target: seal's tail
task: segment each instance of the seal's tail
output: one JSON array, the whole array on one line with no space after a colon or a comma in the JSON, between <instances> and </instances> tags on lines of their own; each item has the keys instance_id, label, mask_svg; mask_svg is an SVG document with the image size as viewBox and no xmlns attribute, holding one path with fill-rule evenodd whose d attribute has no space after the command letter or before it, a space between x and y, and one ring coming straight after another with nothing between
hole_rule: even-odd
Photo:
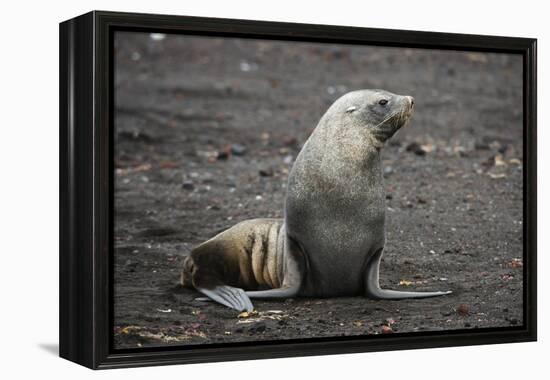
<instances>
[{"instance_id":1,"label":"seal's tail","mask_svg":"<svg viewBox=\"0 0 550 380\"><path fill-rule=\"evenodd\" d=\"M433 297L445 295L452 293L452 291L417 292L388 290L381 288L379 284L379 266L383 250L379 249L370 260L367 265L365 273L365 293L367 297L374 299L395 299L393 300L402 299L413 299Z\"/></svg>"}]
</instances>

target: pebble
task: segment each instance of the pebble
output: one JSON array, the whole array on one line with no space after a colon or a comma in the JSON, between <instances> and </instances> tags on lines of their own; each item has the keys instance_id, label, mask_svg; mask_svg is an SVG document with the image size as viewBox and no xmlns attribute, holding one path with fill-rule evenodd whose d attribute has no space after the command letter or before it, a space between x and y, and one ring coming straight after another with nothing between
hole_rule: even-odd
<instances>
[{"instance_id":1,"label":"pebble","mask_svg":"<svg viewBox=\"0 0 550 380\"><path fill-rule=\"evenodd\" d=\"M474 147L477 150L489 150L490 148L489 143L486 143L488 142L482 140L482 141L475 142Z\"/></svg>"},{"instance_id":2,"label":"pebble","mask_svg":"<svg viewBox=\"0 0 550 380\"><path fill-rule=\"evenodd\" d=\"M267 328L265 322L258 322L248 328L248 331L251 332L264 332Z\"/></svg>"},{"instance_id":3,"label":"pebble","mask_svg":"<svg viewBox=\"0 0 550 380\"><path fill-rule=\"evenodd\" d=\"M297 145L298 142L296 137L292 136L284 136L283 139L283 143L288 146L293 146Z\"/></svg>"},{"instance_id":4,"label":"pebble","mask_svg":"<svg viewBox=\"0 0 550 380\"><path fill-rule=\"evenodd\" d=\"M189 180L187 180L182 183L182 188L188 190L193 190L194 188L195 187L193 182Z\"/></svg>"},{"instance_id":5,"label":"pebble","mask_svg":"<svg viewBox=\"0 0 550 380\"><path fill-rule=\"evenodd\" d=\"M218 151L217 154L216 158L219 160L226 160L230 157L229 156L228 152L224 151Z\"/></svg>"},{"instance_id":6,"label":"pebble","mask_svg":"<svg viewBox=\"0 0 550 380\"><path fill-rule=\"evenodd\" d=\"M413 142L409 144L408 144L405 151L412 152L417 155L422 156L423 156L427 153L426 152L417 142Z\"/></svg>"},{"instance_id":7,"label":"pebble","mask_svg":"<svg viewBox=\"0 0 550 380\"><path fill-rule=\"evenodd\" d=\"M247 150L247 149L244 145L236 143L231 145L231 151L233 155L237 156L241 156L245 154Z\"/></svg>"},{"instance_id":8,"label":"pebble","mask_svg":"<svg viewBox=\"0 0 550 380\"><path fill-rule=\"evenodd\" d=\"M273 176L273 169L269 168L263 168L259 170L259 175L263 177L269 177Z\"/></svg>"},{"instance_id":9,"label":"pebble","mask_svg":"<svg viewBox=\"0 0 550 380\"><path fill-rule=\"evenodd\" d=\"M283 162L288 165L292 164L294 160L294 157L292 155L288 155L284 157Z\"/></svg>"},{"instance_id":10,"label":"pebble","mask_svg":"<svg viewBox=\"0 0 550 380\"><path fill-rule=\"evenodd\" d=\"M467 304L462 303L464 304L459 304L456 309L457 313L462 316L465 316L469 314L470 312L470 306Z\"/></svg>"}]
</instances>

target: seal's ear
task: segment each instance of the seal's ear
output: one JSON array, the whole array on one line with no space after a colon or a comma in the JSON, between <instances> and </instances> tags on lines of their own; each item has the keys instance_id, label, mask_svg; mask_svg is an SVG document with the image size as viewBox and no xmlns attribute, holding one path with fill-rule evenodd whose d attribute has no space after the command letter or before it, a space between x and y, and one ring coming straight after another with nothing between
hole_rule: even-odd
<instances>
[{"instance_id":1,"label":"seal's ear","mask_svg":"<svg viewBox=\"0 0 550 380\"><path fill-rule=\"evenodd\" d=\"M348 113L353 113L356 109L357 111L357 107L355 106L349 106L351 107L347 108L345 112Z\"/></svg>"}]
</instances>

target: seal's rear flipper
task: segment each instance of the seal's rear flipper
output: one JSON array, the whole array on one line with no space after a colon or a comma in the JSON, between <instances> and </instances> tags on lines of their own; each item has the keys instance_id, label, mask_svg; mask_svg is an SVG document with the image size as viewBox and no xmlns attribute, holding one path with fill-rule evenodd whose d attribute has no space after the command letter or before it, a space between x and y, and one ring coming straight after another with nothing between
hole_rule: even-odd
<instances>
[{"instance_id":1,"label":"seal's rear flipper","mask_svg":"<svg viewBox=\"0 0 550 380\"><path fill-rule=\"evenodd\" d=\"M402 291L388 290L380 288L379 281L379 270L380 260L384 249L379 249L370 260L367 265L365 273L365 292L366 296L372 299L401 299L424 298L440 296L452 293L452 291L419 292Z\"/></svg>"},{"instance_id":2,"label":"seal's rear flipper","mask_svg":"<svg viewBox=\"0 0 550 380\"><path fill-rule=\"evenodd\" d=\"M210 299L230 308L234 309L238 311L253 311L253 306L249 298L243 289L222 285L224 286L217 286L213 289L199 288L196 289L210 298Z\"/></svg>"}]
</instances>

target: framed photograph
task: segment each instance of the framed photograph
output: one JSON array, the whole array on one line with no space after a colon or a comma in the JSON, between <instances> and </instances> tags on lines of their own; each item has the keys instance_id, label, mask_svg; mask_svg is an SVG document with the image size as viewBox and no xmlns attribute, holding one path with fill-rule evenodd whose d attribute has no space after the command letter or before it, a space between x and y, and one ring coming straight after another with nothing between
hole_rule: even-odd
<instances>
[{"instance_id":1,"label":"framed photograph","mask_svg":"<svg viewBox=\"0 0 550 380\"><path fill-rule=\"evenodd\" d=\"M60 356L91 368L106 368L532 341L536 336L536 39L455 34L95 11L60 24Z\"/></svg>"}]
</instances>

